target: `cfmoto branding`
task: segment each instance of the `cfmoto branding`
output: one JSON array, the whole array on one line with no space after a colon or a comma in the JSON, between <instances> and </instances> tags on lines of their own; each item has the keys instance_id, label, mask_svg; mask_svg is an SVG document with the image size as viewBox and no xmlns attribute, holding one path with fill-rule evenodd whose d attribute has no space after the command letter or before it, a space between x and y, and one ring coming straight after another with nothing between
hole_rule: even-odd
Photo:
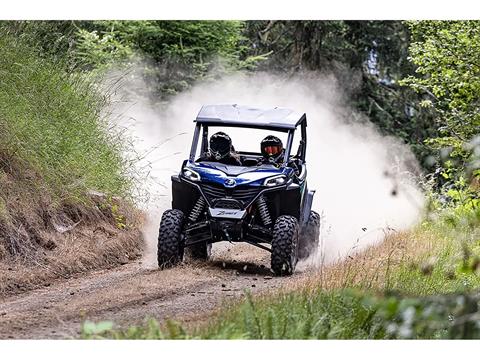
<instances>
[{"instance_id":1,"label":"cfmoto branding","mask_svg":"<svg viewBox=\"0 0 480 360\"><path fill-rule=\"evenodd\" d=\"M236 185L236 181L233 179L232 179L229 178L224 181L224 185L227 187L234 187Z\"/></svg>"}]
</instances>

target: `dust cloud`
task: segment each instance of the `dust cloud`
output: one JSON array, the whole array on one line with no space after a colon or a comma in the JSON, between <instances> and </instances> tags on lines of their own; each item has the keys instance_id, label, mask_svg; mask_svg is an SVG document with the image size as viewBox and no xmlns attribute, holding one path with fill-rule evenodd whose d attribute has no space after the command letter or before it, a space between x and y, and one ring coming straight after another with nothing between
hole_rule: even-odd
<instances>
[{"instance_id":1,"label":"dust cloud","mask_svg":"<svg viewBox=\"0 0 480 360\"><path fill-rule=\"evenodd\" d=\"M419 173L419 168L414 156L407 147L394 138L380 135L373 125L349 107L348 101L333 78L312 73L287 79L267 74L258 73L253 75L233 75L195 85L191 89L176 96L166 105L153 105L150 101L136 97L134 87L142 87L141 83L126 82L125 86L129 91L120 91L123 101L114 102L114 112L118 123L133 139L135 148L142 158L138 164L149 199L142 204L148 211L148 222L143 232L148 244L145 262L154 267L156 240L161 213L171 205L170 176L179 172L182 161L188 157L194 127L193 120L203 104L237 104L263 108L276 107L287 107L307 114L308 130L307 162L308 170L308 188L316 190L313 208L322 215L320 250L300 266L315 265L332 261L382 240L388 233L408 229L420 219L424 201L422 192L416 184L415 175ZM231 135L236 149L258 151L259 141L265 134L255 130Z\"/></svg>"}]
</instances>

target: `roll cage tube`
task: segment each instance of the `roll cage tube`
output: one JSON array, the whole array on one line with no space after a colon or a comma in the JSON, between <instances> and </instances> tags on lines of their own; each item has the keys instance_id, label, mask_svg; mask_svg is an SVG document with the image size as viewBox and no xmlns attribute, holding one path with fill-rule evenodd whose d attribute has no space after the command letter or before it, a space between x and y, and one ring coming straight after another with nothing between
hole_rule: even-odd
<instances>
[{"instance_id":1,"label":"roll cage tube","mask_svg":"<svg viewBox=\"0 0 480 360\"><path fill-rule=\"evenodd\" d=\"M305 119L301 125L301 138L302 150L301 159L304 164L306 160L306 156L307 138L307 131L306 133L307 121L305 117Z\"/></svg>"},{"instance_id":2,"label":"roll cage tube","mask_svg":"<svg viewBox=\"0 0 480 360\"><path fill-rule=\"evenodd\" d=\"M283 163L283 166L285 166L288 164L291 148L293 141L294 130L289 130L288 133L287 143L286 145Z\"/></svg>"},{"instance_id":3,"label":"roll cage tube","mask_svg":"<svg viewBox=\"0 0 480 360\"><path fill-rule=\"evenodd\" d=\"M201 156L203 156L207 154L209 148L208 137L208 128L207 126L203 126L202 136L201 151Z\"/></svg>"},{"instance_id":4,"label":"roll cage tube","mask_svg":"<svg viewBox=\"0 0 480 360\"><path fill-rule=\"evenodd\" d=\"M191 148L189 159L192 162L196 161L195 160L196 151L200 134L201 126L200 122L199 124L198 122L195 127L194 135Z\"/></svg>"}]
</instances>

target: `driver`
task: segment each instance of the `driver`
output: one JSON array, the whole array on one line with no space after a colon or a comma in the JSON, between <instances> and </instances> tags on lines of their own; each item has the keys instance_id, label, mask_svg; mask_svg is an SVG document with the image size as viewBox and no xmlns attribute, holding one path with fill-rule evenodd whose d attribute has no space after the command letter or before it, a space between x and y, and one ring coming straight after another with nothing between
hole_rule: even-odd
<instances>
[{"instance_id":1,"label":"driver","mask_svg":"<svg viewBox=\"0 0 480 360\"><path fill-rule=\"evenodd\" d=\"M210 137L209 144L210 149L205 158L204 161L208 161L217 162L227 165L231 165L240 166L241 162L238 155L235 151L233 147L231 139L226 133L222 132L217 132Z\"/></svg>"},{"instance_id":2,"label":"driver","mask_svg":"<svg viewBox=\"0 0 480 360\"><path fill-rule=\"evenodd\" d=\"M282 163L284 155L284 150L282 141L278 137L270 135L266 137L261 141L261 153L263 157L260 161L263 164L272 164L278 167Z\"/></svg>"}]
</instances>

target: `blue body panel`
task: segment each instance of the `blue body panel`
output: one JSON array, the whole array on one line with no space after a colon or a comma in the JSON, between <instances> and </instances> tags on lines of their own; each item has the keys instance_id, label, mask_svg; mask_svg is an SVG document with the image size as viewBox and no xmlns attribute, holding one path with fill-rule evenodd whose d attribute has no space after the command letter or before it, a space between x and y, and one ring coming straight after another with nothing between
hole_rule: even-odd
<instances>
[{"instance_id":1,"label":"blue body panel","mask_svg":"<svg viewBox=\"0 0 480 360\"><path fill-rule=\"evenodd\" d=\"M284 175L290 178L293 173L293 169L288 167L283 167L277 168L273 166L251 167L233 166L207 162L195 162L187 161L184 166L185 167L193 170L199 174L201 178L200 183L208 183L221 185L227 188L233 188L237 186L247 186L258 187L263 186L264 181L268 178L278 175Z\"/></svg>"}]
</instances>

